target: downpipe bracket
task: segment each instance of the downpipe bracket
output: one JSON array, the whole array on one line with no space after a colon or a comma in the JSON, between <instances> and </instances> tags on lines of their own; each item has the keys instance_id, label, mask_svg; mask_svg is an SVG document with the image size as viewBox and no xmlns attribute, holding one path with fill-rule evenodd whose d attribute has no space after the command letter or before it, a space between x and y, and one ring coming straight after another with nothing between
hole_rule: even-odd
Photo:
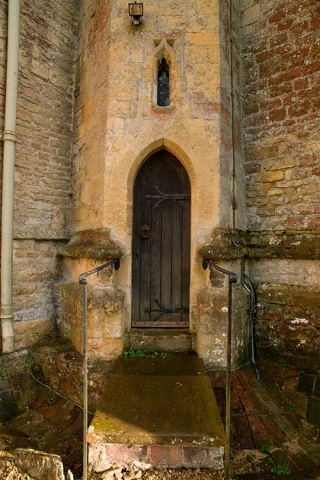
<instances>
[{"instance_id":1,"label":"downpipe bracket","mask_svg":"<svg viewBox=\"0 0 320 480\"><path fill-rule=\"evenodd\" d=\"M9 130L5 130L2 135L1 137L2 141L11 141L16 143L17 141L17 135L15 131Z\"/></svg>"}]
</instances>

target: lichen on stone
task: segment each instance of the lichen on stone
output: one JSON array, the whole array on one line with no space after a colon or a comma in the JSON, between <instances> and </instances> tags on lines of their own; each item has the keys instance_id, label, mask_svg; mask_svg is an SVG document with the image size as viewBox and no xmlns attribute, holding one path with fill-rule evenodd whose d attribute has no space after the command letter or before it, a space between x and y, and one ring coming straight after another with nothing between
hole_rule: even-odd
<instances>
[{"instance_id":1,"label":"lichen on stone","mask_svg":"<svg viewBox=\"0 0 320 480\"><path fill-rule=\"evenodd\" d=\"M86 230L78 232L72 236L68 244L61 248L59 252L61 256L69 257L78 259L81 258L88 258L96 260L104 260L106 261L114 259L118 259L122 257L124 253L123 247L110 238L110 229L99 229L97 230Z\"/></svg>"},{"instance_id":2,"label":"lichen on stone","mask_svg":"<svg viewBox=\"0 0 320 480\"><path fill-rule=\"evenodd\" d=\"M208 260L229 260L241 258L248 254L247 250L242 245L238 243L239 234L235 231L218 229L213 231L210 241L200 248L198 253L201 258Z\"/></svg>"}]
</instances>

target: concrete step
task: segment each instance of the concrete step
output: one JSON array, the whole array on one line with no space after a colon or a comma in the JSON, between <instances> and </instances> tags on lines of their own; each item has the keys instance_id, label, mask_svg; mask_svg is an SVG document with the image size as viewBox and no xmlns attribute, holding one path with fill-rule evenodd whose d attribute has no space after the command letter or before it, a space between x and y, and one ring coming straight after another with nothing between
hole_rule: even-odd
<instances>
[{"instance_id":1,"label":"concrete step","mask_svg":"<svg viewBox=\"0 0 320 480\"><path fill-rule=\"evenodd\" d=\"M112 464L136 460L161 468L194 467L206 467L218 470L223 469L223 460L225 440L224 432L219 412L209 378L206 373L202 361L194 355L171 353L165 358L153 359L149 357L121 359L107 382L100 406L97 410L88 431L89 453L89 463L92 470L98 472L108 469Z\"/></svg>"}]
</instances>

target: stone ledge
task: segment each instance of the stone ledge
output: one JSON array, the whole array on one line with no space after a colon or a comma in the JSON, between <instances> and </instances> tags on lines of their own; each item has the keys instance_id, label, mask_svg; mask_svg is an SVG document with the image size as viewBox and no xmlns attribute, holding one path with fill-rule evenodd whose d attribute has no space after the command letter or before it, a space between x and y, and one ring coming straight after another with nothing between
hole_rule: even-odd
<instances>
[{"instance_id":1,"label":"stone ledge","mask_svg":"<svg viewBox=\"0 0 320 480\"><path fill-rule=\"evenodd\" d=\"M252 258L258 258L302 259L311 260L316 259L320 259L320 231L301 230L285 231L280 230L270 231L265 230L257 231L229 230L218 229L213 232L209 242L199 249L198 255L202 258L208 260L231 260L245 257Z\"/></svg>"},{"instance_id":2,"label":"stone ledge","mask_svg":"<svg viewBox=\"0 0 320 480\"><path fill-rule=\"evenodd\" d=\"M239 232L240 239L249 251L249 258L271 258L294 259L320 259L320 231L278 231L245 231Z\"/></svg>"},{"instance_id":3,"label":"stone ledge","mask_svg":"<svg viewBox=\"0 0 320 480\"><path fill-rule=\"evenodd\" d=\"M198 253L200 257L206 260L213 260L217 261L222 260L232 260L242 258L248 255L247 249L243 246L237 244L237 242L239 235L237 231L229 231L220 229L216 229L212 234L210 241L202 247L200 248Z\"/></svg>"},{"instance_id":4,"label":"stone ledge","mask_svg":"<svg viewBox=\"0 0 320 480\"><path fill-rule=\"evenodd\" d=\"M122 258L124 251L123 247L110 238L110 229L100 229L98 230L86 230L73 234L68 244L61 248L59 252L59 255L76 259L83 258L105 261Z\"/></svg>"}]
</instances>

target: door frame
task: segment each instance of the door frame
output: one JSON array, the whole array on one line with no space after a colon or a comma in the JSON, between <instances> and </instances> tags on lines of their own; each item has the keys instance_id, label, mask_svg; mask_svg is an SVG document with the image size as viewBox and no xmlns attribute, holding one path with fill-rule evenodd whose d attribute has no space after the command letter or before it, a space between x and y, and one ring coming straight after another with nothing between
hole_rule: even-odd
<instances>
[{"instance_id":1,"label":"door frame","mask_svg":"<svg viewBox=\"0 0 320 480\"><path fill-rule=\"evenodd\" d=\"M168 150L163 148L148 156L141 164L136 174L133 187L132 229L131 296L131 316L130 320L131 328L190 328L190 314L191 252L191 184L188 172L179 158ZM142 315L140 303L143 297L141 293L141 250L146 239L141 241L140 224L143 219L142 209L146 204L146 197L148 197L150 221L155 218L155 209L163 202L162 216L170 201L169 217L171 222L170 234L172 234L173 223L172 218L177 211L179 226L175 233L181 241L178 255L180 255L180 264L178 260L180 274L176 275L177 280L173 280L172 245L178 242L169 241L169 246L171 250L170 267L171 274L169 278L171 295L162 301L162 285L158 286L157 296L160 300L152 299L151 259L152 255L152 242L146 244L149 250L150 276L149 284L150 292L143 296L150 296L148 309L144 309L145 305L142 305ZM172 185L171 192L166 192L160 200L156 198L160 192L156 186L157 192L153 191L153 195L146 195L143 200L143 205L141 209L141 198L140 194L143 181L148 172L146 168L150 163L150 170L159 167L159 161L163 152L163 159L166 163L166 169L160 168L160 172L171 169L169 180ZM160 279L160 284L165 281L162 277L163 264L162 251L156 250L159 256L159 269L156 274ZM149 313L149 321L141 319L145 312ZM160 238L163 234L161 230L165 227L161 216ZM162 179L163 184L161 188L165 192L166 179ZM175 316L179 321L169 320L171 315ZM187 238L183 232L186 227L188 232ZM162 305L162 303L171 303L170 307ZM149 194L154 189L150 188L146 187ZM139 201L138 210L136 210ZM185 280L187 274L187 283ZM133 282L137 281L138 285ZM142 302L146 303L146 299Z\"/></svg>"}]
</instances>

